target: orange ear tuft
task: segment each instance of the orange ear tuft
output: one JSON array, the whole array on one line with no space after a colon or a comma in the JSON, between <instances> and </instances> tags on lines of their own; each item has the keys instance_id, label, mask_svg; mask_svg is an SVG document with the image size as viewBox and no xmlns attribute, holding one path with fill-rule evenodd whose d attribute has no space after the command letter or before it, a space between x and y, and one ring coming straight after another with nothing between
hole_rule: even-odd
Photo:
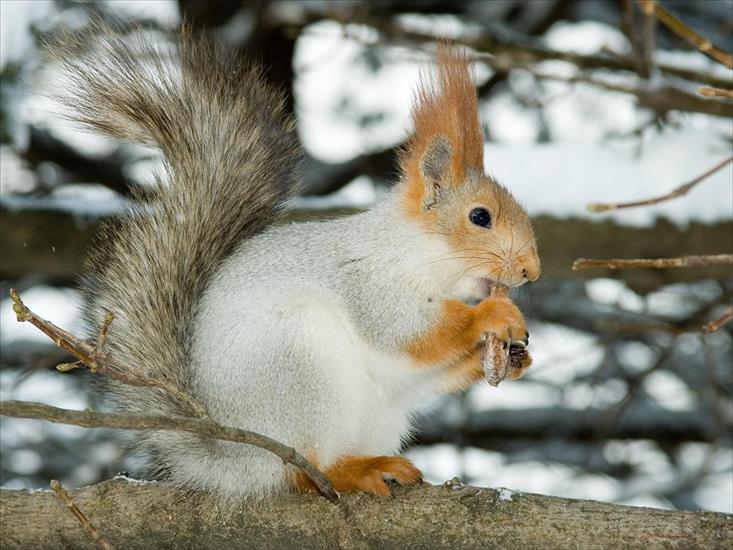
<instances>
[{"instance_id":1,"label":"orange ear tuft","mask_svg":"<svg viewBox=\"0 0 733 550\"><path fill-rule=\"evenodd\" d=\"M447 141L450 153L450 172L443 175L449 179L449 184L458 185L464 178L467 166L483 173L483 138L479 123L477 93L465 54L447 44L440 44L437 54L437 72L432 77L422 78L417 91L412 113L414 132L401 155L401 166L409 184L425 188L424 176L421 172L421 162L439 138L441 142Z\"/></svg>"}]
</instances>

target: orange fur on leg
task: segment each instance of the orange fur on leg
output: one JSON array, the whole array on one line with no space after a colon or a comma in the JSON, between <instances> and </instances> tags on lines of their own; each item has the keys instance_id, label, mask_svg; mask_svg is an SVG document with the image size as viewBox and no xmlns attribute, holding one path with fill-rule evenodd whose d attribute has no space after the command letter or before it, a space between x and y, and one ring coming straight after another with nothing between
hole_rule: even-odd
<instances>
[{"instance_id":1,"label":"orange fur on leg","mask_svg":"<svg viewBox=\"0 0 733 550\"><path fill-rule=\"evenodd\" d=\"M455 364L450 366L446 383L442 388L444 392L451 393L464 390L485 377L482 362L484 352L482 346L478 346L469 354L462 358Z\"/></svg>"},{"instance_id":2,"label":"orange fur on leg","mask_svg":"<svg viewBox=\"0 0 733 550\"><path fill-rule=\"evenodd\" d=\"M438 321L433 327L407 345L404 350L419 364L432 365L457 361L471 352L481 339L483 334L491 332L508 345L513 338L522 339L526 336L526 326L523 316L517 307L508 298L493 298L489 297L474 307L460 301L451 299L444 301Z\"/></svg>"},{"instance_id":3,"label":"orange fur on leg","mask_svg":"<svg viewBox=\"0 0 733 550\"><path fill-rule=\"evenodd\" d=\"M422 474L407 458L396 456L344 456L323 471L337 492L364 492L380 496L389 496L391 492L385 480L393 480L401 485L410 485L422 483ZM290 482L297 492L308 493L317 491L314 485L301 471L292 475Z\"/></svg>"}]
</instances>

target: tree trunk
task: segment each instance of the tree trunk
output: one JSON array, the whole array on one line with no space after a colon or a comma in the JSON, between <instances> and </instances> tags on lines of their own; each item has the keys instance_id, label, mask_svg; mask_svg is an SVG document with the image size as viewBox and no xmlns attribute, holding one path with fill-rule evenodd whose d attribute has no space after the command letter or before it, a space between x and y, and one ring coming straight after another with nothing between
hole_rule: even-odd
<instances>
[{"instance_id":1,"label":"tree trunk","mask_svg":"<svg viewBox=\"0 0 733 550\"><path fill-rule=\"evenodd\" d=\"M117 548L399 548L403 550L414 548L550 548L606 549L638 547L653 548L733 548L733 516L709 512L681 512L632 507L464 486L458 483L412 488L396 488L394 499L357 495L343 496L338 505L317 496L283 496L264 503L224 504L208 496L183 493L164 483L145 483L114 480L70 492L71 498L87 517ZM94 547L77 521L50 491L1 491L2 548L90 548Z\"/></svg>"}]
</instances>

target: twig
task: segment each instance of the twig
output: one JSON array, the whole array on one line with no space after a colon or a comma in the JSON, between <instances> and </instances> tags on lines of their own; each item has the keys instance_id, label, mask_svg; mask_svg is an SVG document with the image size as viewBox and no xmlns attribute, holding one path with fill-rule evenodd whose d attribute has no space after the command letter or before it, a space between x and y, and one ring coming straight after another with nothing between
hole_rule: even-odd
<instances>
[{"instance_id":1,"label":"twig","mask_svg":"<svg viewBox=\"0 0 733 550\"><path fill-rule=\"evenodd\" d=\"M726 102L704 99L679 88L670 86L642 87L609 82L580 73L572 76L565 76L536 70L529 64L517 64L507 67L507 61L500 58L498 60L482 59L490 66L507 72L510 68L526 70L538 78L570 83L586 83L610 91L628 94L635 96L641 105L649 108L658 113L663 113L672 110L710 114L717 116L733 117L733 107Z\"/></svg>"},{"instance_id":2,"label":"twig","mask_svg":"<svg viewBox=\"0 0 733 550\"><path fill-rule=\"evenodd\" d=\"M630 268L653 268L660 269L694 267L701 266L733 264L733 254L719 254L715 255L693 255L674 258L648 259L590 259L582 258L577 260L573 263L572 270L576 271L579 270L597 268L619 269Z\"/></svg>"},{"instance_id":3,"label":"twig","mask_svg":"<svg viewBox=\"0 0 733 550\"><path fill-rule=\"evenodd\" d=\"M656 3L655 0L639 0L640 5L643 13L642 26L642 38L641 42L642 48L642 58L643 76L650 78L654 73L655 31L656 21L654 15L654 11Z\"/></svg>"},{"instance_id":4,"label":"twig","mask_svg":"<svg viewBox=\"0 0 733 550\"><path fill-rule=\"evenodd\" d=\"M104 344L112 318L108 314L100 331L97 348L91 345L52 323L40 317L29 309L23 302L15 289L10 289L10 296L13 302L13 309L19 322L29 322L41 330L59 347L69 352L78 358L81 363L93 373L100 373L125 384L135 386L147 386L160 388L188 405L197 417L205 418L207 413L203 406L196 401L191 395L168 382L152 378L136 372L132 367L116 361L111 357L103 353L99 346ZM58 370L65 373L79 365L66 363L59 366Z\"/></svg>"},{"instance_id":5,"label":"twig","mask_svg":"<svg viewBox=\"0 0 733 550\"><path fill-rule=\"evenodd\" d=\"M572 64L582 69L597 69L637 71L638 60L629 56L620 57L616 56L592 55L549 49L533 41L529 37L507 36L499 36L484 27L477 35L469 35L457 38L454 43L465 45L479 52L488 52L494 55L496 59L506 59L509 68L549 60L561 60ZM383 42L415 44L432 43L442 38L437 34L409 30L392 21L363 15L351 15L348 19L335 14L331 17L343 25L354 24L368 25L379 32L383 38ZM714 74L695 71L664 64L657 64L656 69L663 74L718 87L731 86L731 79ZM303 26L315 21L304 20Z\"/></svg>"},{"instance_id":6,"label":"twig","mask_svg":"<svg viewBox=\"0 0 733 550\"><path fill-rule=\"evenodd\" d=\"M710 333L717 331L719 328L733 319L733 305L724 312L724 314L715 320L705 324L702 328L705 332Z\"/></svg>"},{"instance_id":7,"label":"twig","mask_svg":"<svg viewBox=\"0 0 733 550\"><path fill-rule=\"evenodd\" d=\"M733 99L733 90L729 89L718 88L709 86L703 86L698 89L699 94L705 97L721 97L729 99Z\"/></svg>"},{"instance_id":8,"label":"twig","mask_svg":"<svg viewBox=\"0 0 733 550\"><path fill-rule=\"evenodd\" d=\"M101 353L106 343L110 326L113 320L114 320L114 316L111 312L107 312L99 332L96 349L96 353Z\"/></svg>"},{"instance_id":9,"label":"twig","mask_svg":"<svg viewBox=\"0 0 733 550\"><path fill-rule=\"evenodd\" d=\"M68 509L76 518L81 524L86 532L97 545L104 550L113 550L114 546L110 542L91 522L81 510L76 505L58 480L53 479L50 483L50 487L59 499L65 504Z\"/></svg>"},{"instance_id":10,"label":"twig","mask_svg":"<svg viewBox=\"0 0 733 550\"><path fill-rule=\"evenodd\" d=\"M624 203L592 203L587 205L587 209L592 212L598 213L633 207L652 205L672 199L680 197L688 193L695 186L707 178L720 170L733 160L733 155L717 164L699 176L663 195L649 199Z\"/></svg>"},{"instance_id":11,"label":"twig","mask_svg":"<svg viewBox=\"0 0 733 550\"><path fill-rule=\"evenodd\" d=\"M253 445L273 453L283 461L300 469L310 478L324 496L332 502L338 502L338 496L328 479L299 453L294 449L266 436L253 432L233 427L222 426L208 419L180 417L107 413L89 410L79 411L63 409L38 403L19 401L0 401L0 415L18 418L28 418L92 428L112 428L123 429L180 431L197 434L209 438Z\"/></svg>"},{"instance_id":12,"label":"twig","mask_svg":"<svg viewBox=\"0 0 733 550\"><path fill-rule=\"evenodd\" d=\"M623 0L623 11L621 21L621 30L627 38L630 44L632 49L630 57L636 65L636 70L639 75L643 77L649 75L645 75L643 55L639 52L643 51L643 47L640 43L640 38L635 29L635 14L632 0Z\"/></svg>"},{"instance_id":13,"label":"twig","mask_svg":"<svg viewBox=\"0 0 733 550\"><path fill-rule=\"evenodd\" d=\"M723 64L730 69L733 69L733 55L729 54L695 31L679 19L673 15L658 3L651 0L640 0L643 9L650 9L653 14L669 29L674 33L694 45L698 50L712 59Z\"/></svg>"}]
</instances>

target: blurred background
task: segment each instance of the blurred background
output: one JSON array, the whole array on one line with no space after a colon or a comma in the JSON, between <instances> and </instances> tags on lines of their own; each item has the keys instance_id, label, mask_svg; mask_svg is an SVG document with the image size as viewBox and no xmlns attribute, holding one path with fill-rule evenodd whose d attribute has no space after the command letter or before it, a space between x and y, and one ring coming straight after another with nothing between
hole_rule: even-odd
<instances>
[{"instance_id":1,"label":"blurred background","mask_svg":"<svg viewBox=\"0 0 733 550\"><path fill-rule=\"evenodd\" d=\"M511 189L534 218L544 270L539 282L521 288L514 296L529 319L535 363L525 379L491 388L484 382L467 392L430 403L407 453L435 484L457 476L470 484L663 508L733 512L732 400L733 368L731 324L707 334L702 325L721 316L732 303L733 273L729 265L657 271L650 269L571 271L575 258L648 258L733 252L733 173L730 163L682 197L655 205L601 214L589 213L587 203L628 201L654 197L696 177L731 155L733 144L733 101L699 95L699 87L733 88L733 73L645 14L636 0L211 1L172 0L76 2L68 0L1 1L0 186L0 393L2 398L37 401L68 408L104 408L87 372L57 373L53 367L68 358L33 327L16 323L6 293L16 287L30 308L61 326L80 335L79 295L75 289L87 247L100 220L117 212L134 186L150 185L157 152L88 134L57 116L64 111L44 94L58 84L53 67L40 64L38 42L63 26L82 29L94 16L113 21L129 31L167 32L187 17L195 26L264 64L269 79L286 91L306 156L303 193L292 205L290 216L296 219L342 215L370 206L389 187L396 173L396 151L409 132L410 97L421 70L428 68L436 40L449 37L473 51L486 145L486 169ZM124 453L123 434L2 417L0 484L8 488L38 488L56 477L69 487L90 484L124 471L139 476L140 460ZM725 51L733 51L733 0L682 1L663 0L658 3Z\"/></svg>"}]
</instances>

